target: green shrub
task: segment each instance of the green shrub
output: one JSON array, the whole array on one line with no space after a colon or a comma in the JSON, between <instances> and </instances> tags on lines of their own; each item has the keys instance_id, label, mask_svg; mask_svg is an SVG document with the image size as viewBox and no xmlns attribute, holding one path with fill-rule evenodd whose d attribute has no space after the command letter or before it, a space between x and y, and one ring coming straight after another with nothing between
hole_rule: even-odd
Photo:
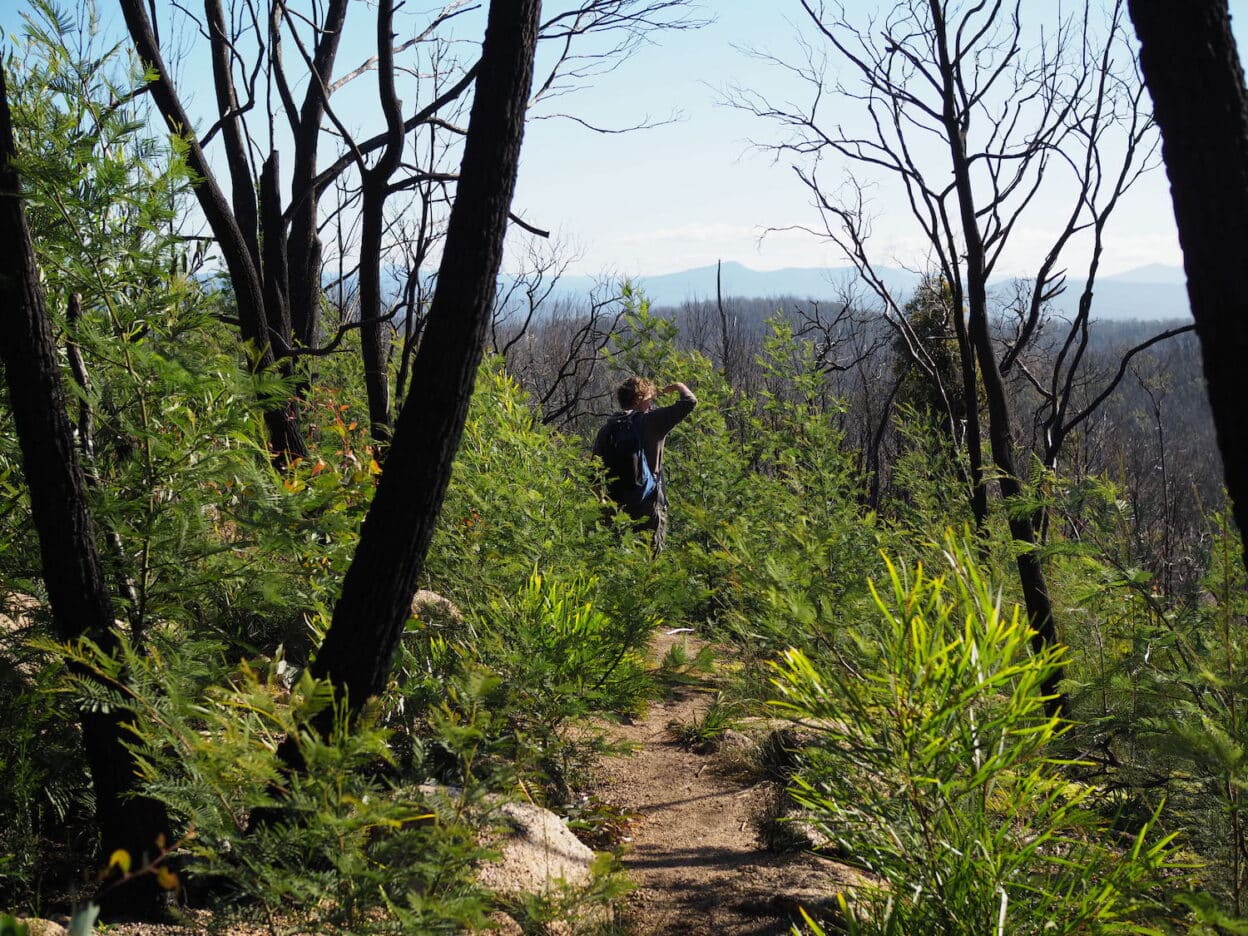
<instances>
[{"instance_id":1,"label":"green shrub","mask_svg":"<svg viewBox=\"0 0 1248 936\"><path fill-rule=\"evenodd\" d=\"M592 487L597 467L586 449L570 444L539 423L518 385L503 373L499 360L488 361L481 367L451 482L425 570L425 583L467 609L486 597L518 594L535 568L543 572L593 573L609 559L610 531L601 527L599 503Z\"/></svg>"},{"instance_id":2,"label":"green shrub","mask_svg":"<svg viewBox=\"0 0 1248 936\"><path fill-rule=\"evenodd\" d=\"M1098 760L1097 768L1130 794L1135 810L1152 811L1164 804L1167 821L1188 828L1186 840L1208 863L1200 872L1212 900L1224 902L1229 913L1242 917L1248 910L1248 845L1244 793L1248 786L1248 660L1242 636L1248 601L1239 537L1225 517L1214 517L1211 526L1218 531L1202 596L1190 603L1174 601L1161 594L1153 575L1114 556L1086 560L1088 569L1079 599L1077 636L1084 649L1071 707L1085 723L1072 735L1079 748Z\"/></svg>"},{"instance_id":3,"label":"green shrub","mask_svg":"<svg viewBox=\"0 0 1248 936\"><path fill-rule=\"evenodd\" d=\"M561 580L533 573L517 595L495 600L474 611L458 639L420 627L406 637L402 671L414 678L399 687L405 709L412 714L409 730L418 735L427 708L445 697L450 700L438 707L443 721L471 721L464 699L488 712L474 719L484 732L474 769L481 778L493 770L492 784L503 787L517 774L522 782L544 786L563 799L592 753L601 749L602 735L587 724L590 715L638 711L652 695L655 689L643 655L655 622L651 618L605 609L595 602L604 590L594 579ZM450 780L460 782L470 768L462 763Z\"/></svg>"},{"instance_id":4,"label":"green shrub","mask_svg":"<svg viewBox=\"0 0 1248 936\"><path fill-rule=\"evenodd\" d=\"M1154 932L1150 922L1162 914L1161 885L1175 866L1171 838L1156 833L1156 815L1121 833L1092 806L1093 788L1071 782L1054 747L1066 728L1060 719L1046 714L1040 687L1046 675L1065 660L1060 646L1032 653L1031 632L1017 609L1007 610L973 565L967 547L949 541L945 574L931 577L920 565L909 575L889 565L889 590L876 596L879 626L856 634L860 648L854 666L817 665L801 650L790 650L776 666L777 707L815 735L791 792L817 825L870 876L845 899L849 929L861 933L1004 934L1102 932Z\"/></svg>"},{"instance_id":5,"label":"green shrub","mask_svg":"<svg viewBox=\"0 0 1248 936\"><path fill-rule=\"evenodd\" d=\"M58 664L12 641L0 639L0 712L4 719L4 731L0 733L0 905L38 907L74 875L82 858L76 853L90 842L81 830L90 820L93 796L77 733L72 729L77 713L56 690L64 671Z\"/></svg>"},{"instance_id":6,"label":"green shrub","mask_svg":"<svg viewBox=\"0 0 1248 936\"><path fill-rule=\"evenodd\" d=\"M375 710L352 723L340 710L330 737L322 738L311 722L334 702L329 684L315 682L305 670L289 690L276 667L243 663L227 671L220 648L189 640L139 654L127 647L119 659L105 657L87 643L65 649L71 660L96 678L74 677L74 688L87 704L122 705L129 708L147 794L166 802L178 837L169 859L182 864L193 887L208 887L221 917L262 917L273 927L304 932L453 932L482 923L486 900L473 883L473 867L485 854L475 843L485 811L470 821L483 790L470 787L453 796L391 782L385 768L391 757L386 732L375 726ZM293 739L304 770L288 771L277 751L283 739ZM258 809L277 810L273 821L251 822ZM442 741L457 750L464 735ZM100 681L117 688L102 695ZM123 670L129 689L120 691Z\"/></svg>"}]
</instances>

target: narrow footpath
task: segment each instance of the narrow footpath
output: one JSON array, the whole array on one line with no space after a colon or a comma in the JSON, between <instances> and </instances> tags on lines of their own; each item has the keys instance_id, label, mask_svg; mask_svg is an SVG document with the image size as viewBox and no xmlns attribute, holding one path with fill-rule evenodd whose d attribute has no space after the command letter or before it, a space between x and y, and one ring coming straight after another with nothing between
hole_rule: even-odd
<instances>
[{"instance_id":1,"label":"narrow footpath","mask_svg":"<svg viewBox=\"0 0 1248 936\"><path fill-rule=\"evenodd\" d=\"M611 728L614 739L631 744L633 753L609 759L600 768L599 798L636 816L630 823L622 860L637 888L626 900L620 917L626 932L638 936L657 934L736 936L790 933L801 905L817 917L830 906L836 893L855 879L853 870L800 849L770 852L759 837L759 821L779 793L776 783L742 769L741 758L721 752L697 753L677 741L668 726L673 723L689 724L700 718L712 700L709 693L681 686L663 703L654 705L643 719ZM660 634L653 650L660 659L674 638Z\"/></svg>"}]
</instances>

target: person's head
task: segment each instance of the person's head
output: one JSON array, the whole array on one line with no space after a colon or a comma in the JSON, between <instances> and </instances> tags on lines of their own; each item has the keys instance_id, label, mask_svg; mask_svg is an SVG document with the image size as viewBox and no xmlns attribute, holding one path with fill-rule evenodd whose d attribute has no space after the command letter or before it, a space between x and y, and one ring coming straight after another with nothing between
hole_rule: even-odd
<instances>
[{"instance_id":1,"label":"person's head","mask_svg":"<svg viewBox=\"0 0 1248 936\"><path fill-rule=\"evenodd\" d=\"M647 409L656 396L656 388L653 382L642 377L632 376L623 381L617 388L616 393L619 404L624 410Z\"/></svg>"}]
</instances>

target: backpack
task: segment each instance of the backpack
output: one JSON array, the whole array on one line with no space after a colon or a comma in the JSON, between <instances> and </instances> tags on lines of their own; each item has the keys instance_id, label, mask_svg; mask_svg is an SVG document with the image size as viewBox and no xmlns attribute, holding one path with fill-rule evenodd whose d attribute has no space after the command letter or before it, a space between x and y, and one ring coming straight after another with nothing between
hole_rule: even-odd
<instances>
[{"instance_id":1,"label":"backpack","mask_svg":"<svg viewBox=\"0 0 1248 936\"><path fill-rule=\"evenodd\" d=\"M612 416L604 428L600 455L606 468L608 496L626 510L638 510L656 494L657 482L646 455L639 423L640 413L628 412Z\"/></svg>"}]
</instances>

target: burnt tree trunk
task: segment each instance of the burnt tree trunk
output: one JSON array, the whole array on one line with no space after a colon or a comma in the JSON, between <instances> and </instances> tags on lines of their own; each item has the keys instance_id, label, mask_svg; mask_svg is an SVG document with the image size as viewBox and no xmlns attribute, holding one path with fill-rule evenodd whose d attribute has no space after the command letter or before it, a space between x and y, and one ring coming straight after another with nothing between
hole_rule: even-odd
<instances>
[{"instance_id":1,"label":"burnt tree trunk","mask_svg":"<svg viewBox=\"0 0 1248 936\"><path fill-rule=\"evenodd\" d=\"M540 0L492 0L455 202L451 212L435 293L414 371L411 390L398 419L390 451L326 637L313 665L313 675L329 678L355 711L384 688L451 474L483 348L516 178L540 12Z\"/></svg>"},{"instance_id":2,"label":"burnt tree trunk","mask_svg":"<svg viewBox=\"0 0 1248 936\"><path fill-rule=\"evenodd\" d=\"M12 165L14 143L3 73L0 69L0 255L7 259L0 280L0 350L41 552L43 575L58 639L89 638L106 653L116 652L120 643L113 628L113 612L97 550L95 532L87 503L87 484L74 443L54 343L20 195L19 179ZM134 758L122 743L131 736L124 730L125 712L82 711L81 720L84 744L94 786L103 855L124 848L139 866L144 855L156 855L158 836L170 837L164 804L135 793L138 774ZM159 909L159 895L151 874L109 892L105 909L113 914L144 915Z\"/></svg>"},{"instance_id":3,"label":"burnt tree trunk","mask_svg":"<svg viewBox=\"0 0 1248 936\"><path fill-rule=\"evenodd\" d=\"M320 342L321 325L320 321L322 246L318 236L318 200L315 180L318 148L325 105L324 91L329 85L348 6L347 0L330 0L326 7L323 29L319 32L313 57L313 71L294 128L294 154L291 184L290 229L287 249L290 286L290 311L293 337L297 345L316 348ZM274 51L280 47L273 40Z\"/></svg>"},{"instance_id":4,"label":"burnt tree trunk","mask_svg":"<svg viewBox=\"0 0 1248 936\"><path fill-rule=\"evenodd\" d=\"M939 70L944 79L943 121L949 147L966 253L966 298L969 306L966 334L983 382L984 399L987 406L989 446L1000 475L999 484L1008 514L1008 523L1012 538L1024 548L1018 551L1016 566L1029 624L1033 631L1032 644L1037 653L1057 643L1056 625L1043 569L1035 549L1037 540L1031 517L1014 511L1013 504L1022 494L1022 484L1015 455L1011 414L988 323L986 255L972 186L971 168L966 149L966 116L960 113L943 13L936 0L932 0L932 14L936 29ZM1042 684L1042 691L1050 698L1045 707L1052 715L1062 707L1057 688L1063 676L1062 668L1055 668ZM970 391L966 405L968 418L976 400L964 353L964 382Z\"/></svg>"},{"instance_id":5,"label":"burnt tree trunk","mask_svg":"<svg viewBox=\"0 0 1248 936\"><path fill-rule=\"evenodd\" d=\"M1227 0L1129 0L1129 10L1141 44L1140 59L1145 81L1154 103L1154 115L1162 135L1162 152L1169 178L1195 328L1201 343L1204 371L1233 512L1248 562L1248 408L1245 404L1243 370L1248 359L1248 93L1231 28Z\"/></svg>"},{"instance_id":6,"label":"burnt tree trunk","mask_svg":"<svg viewBox=\"0 0 1248 936\"><path fill-rule=\"evenodd\" d=\"M224 144L224 153L229 170L233 213L255 269L260 270L261 261L258 237L259 223L256 190L252 182L247 150L248 144L243 131L240 107L231 77L231 57L234 53L230 44L222 0L204 0L205 18L208 29L214 87L218 111L221 115L221 133ZM187 126L180 132L189 133L191 128Z\"/></svg>"},{"instance_id":7,"label":"burnt tree trunk","mask_svg":"<svg viewBox=\"0 0 1248 936\"><path fill-rule=\"evenodd\" d=\"M391 409L388 367L390 341L387 323L382 320L381 260L385 193L385 180L366 175L363 184L359 285L360 342L370 422L370 432L375 455L380 463L384 463L391 434Z\"/></svg>"},{"instance_id":8,"label":"burnt tree trunk","mask_svg":"<svg viewBox=\"0 0 1248 936\"><path fill-rule=\"evenodd\" d=\"M371 430L376 458L384 464L392 434L391 406L388 368L390 327L383 321L381 276L384 211L390 178L399 167L405 131L400 102L395 88L392 27L393 15L393 0L381 0L378 10L376 36L380 98L387 125L387 139L385 149L374 166L362 172L362 205L359 285L360 293L361 345Z\"/></svg>"},{"instance_id":9,"label":"burnt tree trunk","mask_svg":"<svg viewBox=\"0 0 1248 936\"><path fill-rule=\"evenodd\" d=\"M155 104L174 133L181 135L186 144L186 162L197 178L193 187L200 206L223 255L236 302L243 340L253 343L251 366L255 373L271 367L288 336L280 334L281 316L266 307L260 267L255 198L244 186L236 184L234 191L245 217L240 219L220 188L169 76L159 46L142 0L119 0L127 27L140 60L158 74L147 86ZM277 462L283 465L289 458L307 456L307 449L289 403L268 407L264 416L271 449ZM228 75L221 76L218 66L215 79L220 100L222 82L228 83ZM227 158L237 162L244 154L232 151L227 134ZM237 114L224 121L223 132L236 126ZM211 22L214 14L214 0L205 5ZM224 22L217 19L212 28L224 34ZM238 171L246 169L244 157ZM227 93L224 100L233 98Z\"/></svg>"},{"instance_id":10,"label":"burnt tree trunk","mask_svg":"<svg viewBox=\"0 0 1248 936\"><path fill-rule=\"evenodd\" d=\"M973 519L977 530L986 526L988 516L988 489L983 463L982 433L978 405L978 375L974 352L962 310L960 289L956 292L952 315L959 354L960 374L964 404L964 416L966 423L962 435L967 453L968 486ZM950 438L957 448L958 428L955 424L956 415L949 406Z\"/></svg>"},{"instance_id":11,"label":"burnt tree trunk","mask_svg":"<svg viewBox=\"0 0 1248 936\"><path fill-rule=\"evenodd\" d=\"M290 292L286 230L281 208L279 191L280 167L278 152L273 150L263 164L259 186L261 247L260 266L266 315L272 341L279 346L293 344L289 297ZM279 464L287 458L308 454L299 427L299 393L266 412L266 419L283 419L284 448L274 448ZM279 359L275 365L282 377L289 379L294 376L294 358L287 356Z\"/></svg>"}]
</instances>

